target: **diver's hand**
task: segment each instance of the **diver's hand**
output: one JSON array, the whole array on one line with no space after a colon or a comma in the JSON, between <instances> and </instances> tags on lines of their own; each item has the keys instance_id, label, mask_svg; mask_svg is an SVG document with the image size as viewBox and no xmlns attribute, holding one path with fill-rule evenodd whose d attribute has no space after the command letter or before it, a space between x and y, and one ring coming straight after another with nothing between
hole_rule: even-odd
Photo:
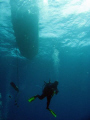
<instances>
[{"instance_id":1,"label":"diver's hand","mask_svg":"<svg viewBox=\"0 0 90 120\"><path fill-rule=\"evenodd\" d=\"M58 94L58 92L60 91L56 90L56 94Z\"/></svg>"}]
</instances>

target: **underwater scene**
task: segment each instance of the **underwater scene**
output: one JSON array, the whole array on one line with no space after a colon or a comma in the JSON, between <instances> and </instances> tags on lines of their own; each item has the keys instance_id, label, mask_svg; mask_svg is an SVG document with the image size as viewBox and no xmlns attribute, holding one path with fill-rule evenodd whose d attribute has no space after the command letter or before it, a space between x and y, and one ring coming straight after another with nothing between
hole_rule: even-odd
<instances>
[{"instance_id":1,"label":"underwater scene","mask_svg":"<svg viewBox=\"0 0 90 120\"><path fill-rule=\"evenodd\" d=\"M90 120L90 0L0 0L0 120Z\"/></svg>"}]
</instances>

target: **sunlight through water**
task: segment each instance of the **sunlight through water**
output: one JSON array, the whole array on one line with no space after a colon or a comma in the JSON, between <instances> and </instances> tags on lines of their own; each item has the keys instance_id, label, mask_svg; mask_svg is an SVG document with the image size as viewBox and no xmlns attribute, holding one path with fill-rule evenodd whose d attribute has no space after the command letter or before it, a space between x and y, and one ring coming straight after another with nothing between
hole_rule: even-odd
<instances>
[{"instance_id":1,"label":"sunlight through water","mask_svg":"<svg viewBox=\"0 0 90 120\"><path fill-rule=\"evenodd\" d=\"M64 1L58 0L43 0L43 2L40 1L39 5L39 9L40 17L39 15L40 30L39 35L42 39L42 37L47 38L60 38L58 42L58 44L63 43L63 47L65 46L76 47L80 47L90 45L90 41L89 43L87 36L89 37L90 36L89 33L90 21L90 13L89 15L90 9L90 1L88 0L62 0ZM67 41L66 43L66 39L69 39L68 43ZM83 41L80 40L82 39Z\"/></svg>"}]
</instances>

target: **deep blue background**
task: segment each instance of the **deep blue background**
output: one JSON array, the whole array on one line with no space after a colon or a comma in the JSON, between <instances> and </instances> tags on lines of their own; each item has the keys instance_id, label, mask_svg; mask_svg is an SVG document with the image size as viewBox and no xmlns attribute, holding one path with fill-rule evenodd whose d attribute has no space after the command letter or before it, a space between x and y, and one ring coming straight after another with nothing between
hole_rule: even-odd
<instances>
[{"instance_id":1,"label":"deep blue background","mask_svg":"<svg viewBox=\"0 0 90 120\"><path fill-rule=\"evenodd\" d=\"M28 102L28 98L32 96L37 94L41 94L44 81L48 81L50 77L53 82L56 79L55 74L53 67L53 62L49 60L37 59L37 58L30 61L28 60L24 60L17 58L6 57L1 57L0 62L1 60L0 78L1 82L0 86L2 95L3 107L3 117L7 116L7 120L20 120L18 119L27 120L36 120L37 118L41 120L41 119L45 119L70 120L74 119L75 120L83 120L84 117L87 120L86 117L88 118L89 117L90 109L90 94L89 96L90 88L90 60L90 56L86 54L77 56L77 54L72 56L68 53L64 53L64 50L61 50L60 59L60 63L58 77L59 75L59 83L58 90L59 88L59 93L53 97L51 101L50 108L54 110L57 114L57 118L54 118L46 109L46 99L45 99L41 101L37 99L31 103ZM15 82L17 85L19 81L19 86L20 92L18 101L19 107L18 109L14 104L14 103L16 92L10 85L11 81ZM83 50L88 52L89 47ZM18 77L17 74L17 66L18 68ZM17 60L18 59L18 67L17 64ZM9 95L11 95L11 98L9 98ZM72 53L73 51L75 49L72 49Z\"/></svg>"}]
</instances>

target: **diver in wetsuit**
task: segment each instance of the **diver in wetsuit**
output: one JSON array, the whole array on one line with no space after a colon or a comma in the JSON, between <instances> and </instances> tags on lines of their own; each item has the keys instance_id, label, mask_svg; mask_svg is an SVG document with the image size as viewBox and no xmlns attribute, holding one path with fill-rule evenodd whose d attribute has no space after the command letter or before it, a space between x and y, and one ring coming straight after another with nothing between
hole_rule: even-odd
<instances>
[{"instance_id":1,"label":"diver in wetsuit","mask_svg":"<svg viewBox=\"0 0 90 120\"><path fill-rule=\"evenodd\" d=\"M33 97L28 100L30 102L34 100L34 99L38 97L40 100L41 100L46 97L47 97L47 105L46 109L49 109L49 105L52 97L53 97L53 95L58 93L57 84L58 86L58 81L56 81L53 83L52 84L49 80L49 83L46 83L45 81L45 86L43 90L42 95L37 95Z\"/></svg>"},{"instance_id":2,"label":"diver in wetsuit","mask_svg":"<svg viewBox=\"0 0 90 120\"><path fill-rule=\"evenodd\" d=\"M35 97L37 97L41 100L46 97L47 97L47 105L46 109L49 109L49 105L52 97L53 97L53 95L58 93L57 84L58 86L58 81L56 81L53 83L52 84L49 80L49 83L44 83L46 84L43 90L43 91L42 95L38 95Z\"/></svg>"}]
</instances>

